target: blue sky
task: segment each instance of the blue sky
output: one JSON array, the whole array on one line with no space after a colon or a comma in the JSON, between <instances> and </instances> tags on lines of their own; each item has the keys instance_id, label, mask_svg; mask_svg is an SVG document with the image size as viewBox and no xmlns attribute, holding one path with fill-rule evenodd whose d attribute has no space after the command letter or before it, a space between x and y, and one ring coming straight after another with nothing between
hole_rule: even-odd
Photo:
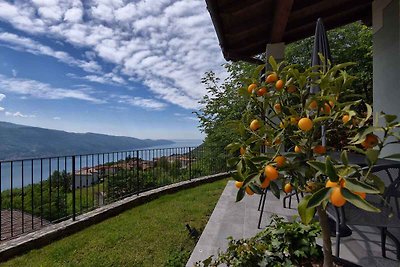
<instances>
[{"instance_id":1,"label":"blue sky","mask_svg":"<svg viewBox=\"0 0 400 267\"><path fill-rule=\"evenodd\" d=\"M77 132L92 132L148 138L189 139L204 138L198 129L198 120L192 112L199 108L198 100L207 92L200 82L205 71L213 70L219 75L225 75L221 65L224 61L218 43L204 0L144 0L140 1L102 0L85 1L69 0L0 1L0 120L41 127Z\"/></svg>"}]
</instances>

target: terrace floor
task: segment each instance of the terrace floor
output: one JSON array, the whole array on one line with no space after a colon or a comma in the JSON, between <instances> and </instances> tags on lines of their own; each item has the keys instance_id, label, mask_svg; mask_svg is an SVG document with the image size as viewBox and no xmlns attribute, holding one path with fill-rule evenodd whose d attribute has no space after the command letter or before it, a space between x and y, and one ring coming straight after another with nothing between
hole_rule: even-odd
<instances>
[{"instance_id":1,"label":"terrace floor","mask_svg":"<svg viewBox=\"0 0 400 267\"><path fill-rule=\"evenodd\" d=\"M234 185L234 181L229 181L222 194L186 266L192 266L196 262L201 261L207 258L211 255L217 255L219 250L223 251L227 248L228 242L227 237L231 236L234 238L248 238L260 231L257 227L259 215L258 207L259 197L255 195L252 197L246 197L240 202L236 204L235 199L237 190ZM352 236L341 238L340 257L347 260L362 266L377 266L381 267L390 266L400 266L400 262L396 260L395 247L389 238L387 241L387 258L382 258L381 253L380 235L379 230L372 227L351 227L353 231ZM297 203L293 197L292 209L285 209L282 205L282 197L280 201L271 194L267 194L267 198L261 227L265 227L269 223L269 218L273 213L290 219L298 213L295 207ZM400 232L391 232L400 238ZM321 243L321 239L316 242ZM332 241L334 244L334 237Z\"/></svg>"}]
</instances>

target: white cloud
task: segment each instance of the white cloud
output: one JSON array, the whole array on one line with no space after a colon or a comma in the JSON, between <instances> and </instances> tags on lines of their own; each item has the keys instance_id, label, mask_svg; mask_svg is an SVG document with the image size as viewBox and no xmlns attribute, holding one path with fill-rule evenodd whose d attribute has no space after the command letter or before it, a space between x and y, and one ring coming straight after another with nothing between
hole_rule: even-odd
<instances>
[{"instance_id":1,"label":"white cloud","mask_svg":"<svg viewBox=\"0 0 400 267\"><path fill-rule=\"evenodd\" d=\"M1 93L0 94L0 101L2 101L5 97L6 99L6 95Z\"/></svg>"},{"instance_id":2,"label":"white cloud","mask_svg":"<svg viewBox=\"0 0 400 267\"><path fill-rule=\"evenodd\" d=\"M67 55L62 53L57 56L54 51L46 51L52 56L65 63L78 65L82 68L96 69L95 60L102 60L118 68L118 72L113 73L116 77L102 78L102 73L85 75L84 79L103 83L112 81L119 85L128 80L138 81L144 84L160 99L188 109L198 108L198 100L207 92L200 82L203 74L209 70L214 70L218 74L224 72L220 64L224 62L210 17L206 9L205 0L159 0L155 1L143 0L138 1L108 0L90 0L83 6L81 2L76 0L64 1L53 1L36 0L32 3L25 1L14 1L16 3L0 2L0 20L9 23L15 28L30 34L41 35L70 44L94 54L88 54L85 61L80 58L78 63L68 63ZM21 49L37 51L28 46L19 44ZM47 54L40 49L39 54Z\"/></svg>"},{"instance_id":3,"label":"white cloud","mask_svg":"<svg viewBox=\"0 0 400 267\"><path fill-rule=\"evenodd\" d=\"M61 117L55 116L57 117L53 117L53 120L61 120Z\"/></svg>"},{"instance_id":4,"label":"white cloud","mask_svg":"<svg viewBox=\"0 0 400 267\"><path fill-rule=\"evenodd\" d=\"M45 99L63 99L67 98L87 101L95 103L104 103L104 101L93 96L91 92L86 89L70 89L60 88L54 87L46 83L44 83L34 80L18 78L11 78L0 74L0 90L31 97Z\"/></svg>"},{"instance_id":5,"label":"white cloud","mask_svg":"<svg viewBox=\"0 0 400 267\"><path fill-rule=\"evenodd\" d=\"M16 77L17 75L17 71L14 69L12 69L12 73L13 77Z\"/></svg>"},{"instance_id":6,"label":"white cloud","mask_svg":"<svg viewBox=\"0 0 400 267\"><path fill-rule=\"evenodd\" d=\"M35 118L36 116L37 115L31 114L22 114L22 113L18 111L14 113L10 112L6 111L8 112L5 112L6 117L7 116L10 116L24 118Z\"/></svg>"},{"instance_id":7,"label":"white cloud","mask_svg":"<svg viewBox=\"0 0 400 267\"><path fill-rule=\"evenodd\" d=\"M142 108L148 110L156 110L156 111L165 109L167 106L166 104L156 100L147 98L138 97L120 96L116 96L120 98L119 103L123 103Z\"/></svg>"},{"instance_id":8,"label":"white cloud","mask_svg":"<svg viewBox=\"0 0 400 267\"><path fill-rule=\"evenodd\" d=\"M40 43L35 41L30 38L20 36L12 33L6 32L0 32L0 45L6 46L12 49L22 51L28 52L37 55L43 55L53 57L60 61L69 65L78 67L88 72L101 72L101 66L97 62L93 61L88 61L77 59L71 56L67 53L63 51L59 51L55 50L48 46L43 45Z\"/></svg>"},{"instance_id":9,"label":"white cloud","mask_svg":"<svg viewBox=\"0 0 400 267\"><path fill-rule=\"evenodd\" d=\"M0 111L4 111L5 109L6 108L0 107Z\"/></svg>"}]
</instances>

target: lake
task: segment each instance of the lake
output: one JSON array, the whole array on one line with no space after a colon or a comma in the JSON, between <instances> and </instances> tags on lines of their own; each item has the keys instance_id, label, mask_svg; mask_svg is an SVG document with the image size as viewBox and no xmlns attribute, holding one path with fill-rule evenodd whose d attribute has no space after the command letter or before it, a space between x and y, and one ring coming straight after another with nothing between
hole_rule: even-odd
<instances>
[{"instance_id":1,"label":"lake","mask_svg":"<svg viewBox=\"0 0 400 267\"><path fill-rule=\"evenodd\" d=\"M72 157L63 157L54 157L50 158L7 162L0 163L0 191L8 190L12 187L13 189L42 181L47 180L51 173L55 171L63 171L72 172ZM170 140L175 143L172 144L141 148L130 152L122 152L108 153L92 154L75 157L75 169L78 170L85 167L91 167L110 162L114 162L129 157L138 157L145 160L151 160L157 157L167 156L175 154L183 154L189 152L189 147L198 147L202 142L202 140L192 139L184 140L178 139L180 140Z\"/></svg>"}]
</instances>

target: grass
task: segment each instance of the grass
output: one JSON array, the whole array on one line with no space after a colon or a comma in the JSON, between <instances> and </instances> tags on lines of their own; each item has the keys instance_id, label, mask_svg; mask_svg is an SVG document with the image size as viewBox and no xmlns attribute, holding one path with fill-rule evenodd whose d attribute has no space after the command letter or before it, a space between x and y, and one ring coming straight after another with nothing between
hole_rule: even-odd
<instances>
[{"instance_id":1,"label":"grass","mask_svg":"<svg viewBox=\"0 0 400 267\"><path fill-rule=\"evenodd\" d=\"M40 249L31 251L21 256L4 263L4 266L163 266L169 260L184 255L182 261L186 261L196 242L189 237L185 227L186 223L197 229L204 229L208 219L226 184L226 179L160 197L155 200L129 210L117 216L95 225L75 234L60 240Z\"/></svg>"}]
</instances>

